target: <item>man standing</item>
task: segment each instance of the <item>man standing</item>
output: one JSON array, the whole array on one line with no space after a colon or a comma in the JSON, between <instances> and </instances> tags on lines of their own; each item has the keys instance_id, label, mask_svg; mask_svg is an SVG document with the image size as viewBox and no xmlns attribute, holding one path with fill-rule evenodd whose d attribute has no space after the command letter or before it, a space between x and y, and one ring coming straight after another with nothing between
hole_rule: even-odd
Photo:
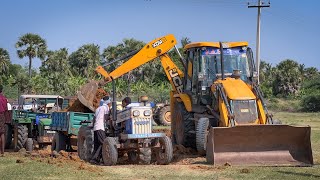
<instances>
[{"instance_id":1,"label":"man standing","mask_svg":"<svg viewBox=\"0 0 320 180\"><path fill-rule=\"evenodd\" d=\"M102 147L105 137L106 139L105 127L105 123L109 116L109 111L110 111L109 107L110 101L111 103L109 96L105 96L102 100L101 104L103 104L101 106L96 109L94 121L93 120L94 128L93 127L94 135L94 148L92 160L89 162L96 164L97 164L100 162L102 155Z\"/></svg>"},{"instance_id":2,"label":"man standing","mask_svg":"<svg viewBox=\"0 0 320 180\"><path fill-rule=\"evenodd\" d=\"M4 136L5 130L5 111L9 110L8 109L7 106L7 101L6 97L2 95L3 87L4 86L0 85L0 157L2 157L4 156L5 142L5 134Z\"/></svg>"}]
</instances>

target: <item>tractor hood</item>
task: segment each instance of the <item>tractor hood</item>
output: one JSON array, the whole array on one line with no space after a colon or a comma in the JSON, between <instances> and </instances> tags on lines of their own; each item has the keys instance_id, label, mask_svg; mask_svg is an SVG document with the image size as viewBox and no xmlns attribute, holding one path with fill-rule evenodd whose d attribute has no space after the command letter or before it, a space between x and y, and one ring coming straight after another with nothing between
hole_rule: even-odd
<instances>
[{"instance_id":1,"label":"tractor hood","mask_svg":"<svg viewBox=\"0 0 320 180\"><path fill-rule=\"evenodd\" d=\"M230 78L228 77L224 80L218 80L217 82L222 84L226 94L229 99L234 100L243 100L256 99L256 97L254 94L245 82L240 79Z\"/></svg>"},{"instance_id":2,"label":"tractor hood","mask_svg":"<svg viewBox=\"0 0 320 180\"><path fill-rule=\"evenodd\" d=\"M40 118L40 124L46 126L50 126L50 125L52 121L52 119L50 118Z\"/></svg>"}]
</instances>

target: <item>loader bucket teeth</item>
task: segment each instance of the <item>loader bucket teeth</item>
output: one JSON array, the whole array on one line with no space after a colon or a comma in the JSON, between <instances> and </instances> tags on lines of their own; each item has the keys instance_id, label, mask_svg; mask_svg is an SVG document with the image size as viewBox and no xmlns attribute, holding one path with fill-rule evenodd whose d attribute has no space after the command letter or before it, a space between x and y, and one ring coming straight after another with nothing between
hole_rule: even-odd
<instances>
[{"instance_id":1,"label":"loader bucket teeth","mask_svg":"<svg viewBox=\"0 0 320 180\"><path fill-rule=\"evenodd\" d=\"M248 125L246 126L226 127L210 128L208 137L206 157L208 162L218 166L227 163L234 165L247 165L270 166L309 166L313 164L313 160L310 137L311 129L310 127L295 127L287 125Z\"/></svg>"},{"instance_id":2,"label":"loader bucket teeth","mask_svg":"<svg viewBox=\"0 0 320 180\"><path fill-rule=\"evenodd\" d=\"M80 102L91 110L94 111L95 111L95 109L93 105L93 101L97 92L98 88L98 82L96 81L90 81L90 82L86 84L78 91L77 95Z\"/></svg>"}]
</instances>

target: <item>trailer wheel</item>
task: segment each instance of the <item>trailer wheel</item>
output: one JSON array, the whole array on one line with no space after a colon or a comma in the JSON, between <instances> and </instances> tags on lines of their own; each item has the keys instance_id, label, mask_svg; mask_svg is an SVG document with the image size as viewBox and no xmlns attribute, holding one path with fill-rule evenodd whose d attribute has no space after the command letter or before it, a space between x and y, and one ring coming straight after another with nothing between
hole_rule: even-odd
<instances>
[{"instance_id":1,"label":"trailer wheel","mask_svg":"<svg viewBox=\"0 0 320 180\"><path fill-rule=\"evenodd\" d=\"M210 123L208 118L200 118L198 121L197 125L196 134L196 144L197 150L200 155L205 155L206 153L206 145L207 141L208 129Z\"/></svg>"},{"instance_id":2,"label":"trailer wheel","mask_svg":"<svg viewBox=\"0 0 320 180\"><path fill-rule=\"evenodd\" d=\"M151 148L139 148L139 163L142 164L150 164L151 160Z\"/></svg>"},{"instance_id":3,"label":"trailer wheel","mask_svg":"<svg viewBox=\"0 0 320 180\"><path fill-rule=\"evenodd\" d=\"M81 159L87 161L91 160L92 156L93 148L93 133L92 128L90 128L86 126L81 126L79 129L78 136L77 140L78 154L80 158Z\"/></svg>"},{"instance_id":4,"label":"trailer wheel","mask_svg":"<svg viewBox=\"0 0 320 180\"><path fill-rule=\"evenodd\" d=\"M33 151L33 139L31 138L27 138L26 145L26 151L30 151L29 152Z\"/></svg>"},{"instance_id":5,"label":"trailer wheel","mask_svg":"<svg viewBox=\"0 0 320 180\"><path fill-rule=\"evenodd\" d=\"M5 124L5 143L6 141L5 148L8 149L9 149L12 143L12 139L13 135L11 134L13 134L12 127L10 124Z\"/></svg>"},{"instance_id":6,"label":"trailer wheel","mask_svg":"<svg viewBox=\"0 0 320 180\"><path fill-rule=\"evenodd\" d=\"M106 139L104 141L102 148L102 156L104 164L104 165L108 166L115 165L117 163L118 155L117 148L117 144L114 138L110 137L106 137Z\"/></svg>"},{"instance_id":7,"label":"trailer wheel","mask_svg":"<svg viewBox=\"0 0 320 180\"><path fill-rule=\"evenodd\" d=\"M56 132L55 135L54 140L55 138L55 151L58 152L62 150L66 150L66 144L67 136L61 132Z\"/></svg>"},{"instance_id":8,"label":"trailer wheel","mask_svg":"<svg viewBox=\"0 0 320 180\"><path fill-rule=\"evenodd\" d=\"M15 138L16 139L15 142L15 150L18 151L23 148L25 148L25 144L26 144L28 137L28 128L24 125L19 124L15 127L17 128L17 132Z\"/></svg>"},{"instance_id":9,"label":"trailer wheel","mask_svg":"<svg viewBox=\"0 0 320 180\"><path fill-rule=\"evenodd\" d=\"M157 163L161 165L165 165L170 163L173 157L173 152L172 143L169 137L166 136L164 137L159 138L160 148L156 153L156 155Z\"/></svg>"},{"instance_id":10,"label":"trailer wheel","mask_svg":"<svg viewBox=\"0 0 320 180\"><path fill-rule=\"evenodd\" d=\"M159 112L159 120L161 125L170 126L171 124L171 115L170 106L165 106L161 108Z\"/></svg>"}]
</instances>

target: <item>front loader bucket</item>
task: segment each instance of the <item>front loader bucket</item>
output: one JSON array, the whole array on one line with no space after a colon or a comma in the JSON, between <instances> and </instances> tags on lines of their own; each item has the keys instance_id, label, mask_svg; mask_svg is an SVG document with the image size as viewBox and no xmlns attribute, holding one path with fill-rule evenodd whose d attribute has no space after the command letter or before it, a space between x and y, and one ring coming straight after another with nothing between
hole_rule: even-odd
<instances>
[{"instance_id":1,"label":"front loader bucket","mask_svg":"<svg viewBox=\"0 0 320 180\"><path fill-rule=\"evenodd\" d=\"M232 165L247 165L270 166L309 166L313 164L313 160L310 137L311 131L311 127L297 127L286 125L245 125L247 126L225 127L220 127L212 128L209 130L206 153L207 162L212 163L215 165L222 165L228 163Z\"/></svg>"},{"instance_id":2,"label":"front loader bucket","mask_svg":"<svg viewBox=\"0 0 320 180\"><path fill-rule=\"evenodd\" d=\"M80 91L78 91L77 95L80 102L87 107L92 111L93 111L94 113L95 109L93 105L93 99L94 101L99 85L98 87L98 82L93 80L81 87Z\"/></svg>"}]
</instances>

